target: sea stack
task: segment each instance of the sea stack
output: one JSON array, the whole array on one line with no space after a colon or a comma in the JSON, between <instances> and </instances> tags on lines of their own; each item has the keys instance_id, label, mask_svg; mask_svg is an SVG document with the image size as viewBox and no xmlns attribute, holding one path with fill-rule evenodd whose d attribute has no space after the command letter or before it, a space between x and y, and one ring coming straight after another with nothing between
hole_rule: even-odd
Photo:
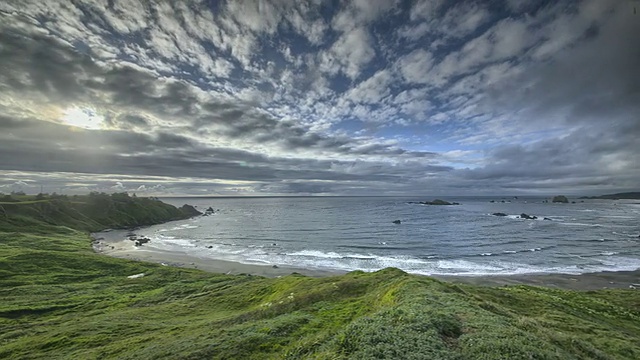
<instances>
[{"instance_id":1,"label":"sea stack","mask_svg":"<svg viewBox=\"0 0 640 360\"><path fill-rule=\"evenodd\" d=\"M569 203L569 201L567 197L563 195L557 195L559 196L554 196L552 200L553 203Z\"/></svg>"}]
</instances>

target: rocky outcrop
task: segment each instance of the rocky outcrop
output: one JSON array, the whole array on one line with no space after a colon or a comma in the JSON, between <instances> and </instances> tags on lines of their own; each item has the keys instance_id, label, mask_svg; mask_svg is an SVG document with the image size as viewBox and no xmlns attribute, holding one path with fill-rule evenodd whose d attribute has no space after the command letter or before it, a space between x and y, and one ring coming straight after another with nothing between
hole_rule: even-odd
<instances>
[{"instance_id":1,"label":"rocky outcrop","mask_svg":"<svg viewBox=\"0 0 640 360\"><path fill-rule=\"evenodd\" d=\"M396 224L400 224L403 222L400 220L394 220L393 223Z\"/></svg>"},{"instance_id":2,"label":"rocky outcrop","mask_svg":"<svg viewBox=\"0 0 640 360\"><path fill-rule=\"evenodd\" d=\"M181 212L182 212L186 215L184 216L192 217L197 216L203 214L193 206L186 204L183 205L183 206L179 208Z\"/></svg>"},{"instance_id":3,"label":"rocky outcrop","mask_svg":"<svg viewBox=\"0 0 640 360\"><path fill-rule=\"evenodd\" d=\"M562 195L557 195L559 196L554 196L552 200L553 203L569 203L569 201L567 197Z\"/></svg>"},{"instance_id":4,"label":"rocky outcrop","mask_svg":"<svg viewBox=\"0 0 640 360\"><path fill-rule=\"evenodd\" d=\"M455 202L448 202L440 199L436 199L432 201L416 202L408 202L411 204L434 205L460 205L459 203Z\"/></svg>"},{"instance_id":5,"label":"rocky outcrop","mask_svg":"<svg viewBox=\"0 0 640 360\"><path fill-rule=\"evenodd\" d=\"M527 215L529 214L523 213L521 215L520 213L520 218L524 219L528 219L533 220L537 219L537 216Z\"/></svg>"}]
</instances>

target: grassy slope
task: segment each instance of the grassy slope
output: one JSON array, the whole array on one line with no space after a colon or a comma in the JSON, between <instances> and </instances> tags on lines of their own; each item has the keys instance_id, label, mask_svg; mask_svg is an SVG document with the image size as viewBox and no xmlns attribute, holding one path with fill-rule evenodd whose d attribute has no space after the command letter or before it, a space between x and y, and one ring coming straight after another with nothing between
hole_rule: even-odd
<instances>
[{"instance_id":1,"label":"grassy slope","mask_svg":"<svg viewBox=\"0 0 640 360\"><path fill-rule=\"evenodd\" d=\"M137 359L177 358L190 359L213 358L242 359L248 358L388 359L640 359L640 293L630 290L575 292L523 286L495 288L451 284L390 269L374 273L354 272L340 277L310 278L295 275L274 279L246 276L228 276L117 259L94 254L85 232L62 226L55 226L41 219L22 218L31 225L18 229L12 224L0 222L0 358L104 358ZM146 273L143 278L127 279L128 275Z\"/></svg>"}]
</instances>

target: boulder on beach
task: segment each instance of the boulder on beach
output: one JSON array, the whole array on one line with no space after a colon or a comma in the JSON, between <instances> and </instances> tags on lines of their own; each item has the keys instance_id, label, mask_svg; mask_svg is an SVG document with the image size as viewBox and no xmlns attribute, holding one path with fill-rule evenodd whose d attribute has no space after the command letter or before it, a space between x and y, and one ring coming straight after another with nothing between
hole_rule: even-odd
<instances>
[{"instance_id":1,"label":"boulder on beach","mask_svg":"<svg viewBox=\"0 0 640 360\"><path fill-rule=\"evenodd\" d=\"M567 197L562 195L557 195L559 196L554 196L552 200L553 203L569 203L569 201Z\"/></svg>"},{"instance_id":2,"label":"boulder on beach","mask_svg":"<svg viewBox=\"0 0 640 360\"><path fill-rule=\"evenodd\" d=\"M401 224L401 220L394 220L393 223L396 224Z\"/></svg>"},{"instance_id":3,"label":"boulder on beach","mask_svg":"<svg viewBox=\"0 0 640 360\"><path fill-rule=\"evenodd\" d=\"M493 216L506 217L507 215L506 213L498 212L492 214Z\"/></svg>"},{"instance_id":4,"label":"boulder on beach","mask_svg":"<svg viewBox=\"0 0 640 360\"><path fill-rule=\"evenodd\" d=\"M137 246L142 246L142 245L147 243L151 241L149 238L140 238L136 240L135 241L134 245Z\"/></svg>"}]
</instances>

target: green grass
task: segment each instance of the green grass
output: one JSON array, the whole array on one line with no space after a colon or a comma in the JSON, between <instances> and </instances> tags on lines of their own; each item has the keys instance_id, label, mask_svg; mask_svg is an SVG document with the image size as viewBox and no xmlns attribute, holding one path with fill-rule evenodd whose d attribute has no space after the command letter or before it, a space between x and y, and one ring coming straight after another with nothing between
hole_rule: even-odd
<instances>
[{"instance_id":1,"label":"green grass","mask_svg":"<svg viewBox=\"0 0 640 360\"><path fill-rule=\"evenodd\" d=\"M342 276L315 278L293 275L280 278L264 278L253 276L230 276L113 258L93 253L85 230L114 214L108 213L83 221L73 216L57 218L58 223L38 212L40 204L31 204L33 212L18 211L6 214L10 220L0 224L0 358L19 359L209 359L628 359L640 359L640 294L633 290L610 290L578 292L527 286L483 287L442 282L428 277L410 275L396 269L386 269L375 273L353 272ZM145 272L145 277L131 279L126 276ZM20 228L21 223L31 224Z\"/></svg>"}]
</instances>

